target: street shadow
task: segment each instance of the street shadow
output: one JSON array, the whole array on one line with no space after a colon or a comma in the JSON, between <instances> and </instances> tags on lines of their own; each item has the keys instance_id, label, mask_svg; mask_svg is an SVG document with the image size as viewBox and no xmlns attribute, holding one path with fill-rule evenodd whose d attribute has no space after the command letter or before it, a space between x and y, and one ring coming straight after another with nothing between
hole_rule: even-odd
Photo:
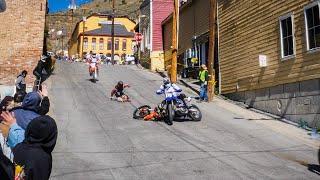
<instances>
[{"instance_id":1,"label":"street shadow","mask_svg":"<svg viewBox=\"0 0 320 180\"><path fill-rule=\"evenodd\" d=\"M190 118L176 118L172 121L177 122L197 122L195 121L194 121Z\"/></svg>"},{"instance_id":2,"label":"street shadow","mask_svg":"<svg viewBox=\"0 0 320 180\"><path fill-rule=\"evenodd\" d=\"M95 83L99 81L98 78L95 82L93 79L87 79L87 81L89 81L93 83Z\"/></svg>"}]
</instances>

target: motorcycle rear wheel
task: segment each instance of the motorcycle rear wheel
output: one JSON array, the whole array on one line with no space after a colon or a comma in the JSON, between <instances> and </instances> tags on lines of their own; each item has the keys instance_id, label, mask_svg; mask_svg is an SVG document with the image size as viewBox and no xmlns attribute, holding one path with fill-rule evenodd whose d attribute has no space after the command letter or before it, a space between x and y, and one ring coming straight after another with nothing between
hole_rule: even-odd
<instances>
[{"instance_id":1,"label":"motorcycle rear wheel","mask_svg":"<svg viewBox=\"0 0 320 180\"><path fill-rule=\"evenodd\" d=\"M133 118L136 119L142 119L146 116L150 114L150 109L152 108L148 105L145 105L141 106L134 111L133 114Z\"/></svg>"},{"instance_id":2,"label":"motorcycle rear wheel","mask_svg":"<svg viewBox=\"0 0 320 180\"><path fill-rule=\"evenodd\" d=\"M192 104L188 109L189 110L188 114L191 118L193 121L201 121L202 117L202 114L200 110L197 106Z\"/></svg>"}]
</instances>

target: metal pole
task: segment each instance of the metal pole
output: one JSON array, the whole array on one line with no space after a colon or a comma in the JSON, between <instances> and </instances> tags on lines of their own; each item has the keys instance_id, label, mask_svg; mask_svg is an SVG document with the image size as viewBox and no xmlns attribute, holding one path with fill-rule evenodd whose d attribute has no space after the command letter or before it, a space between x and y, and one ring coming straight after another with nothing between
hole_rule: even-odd
<instances>
[{"instance_id":1,"label":"metal pole","mask_svg":"<svg viewBox=\"0 0 320 180\"><path fill-rule=\"evenodd\" d=\"M85 31L85 18L83 18L83 30L82 39L82 43L81 56L83 59L84 45Z\"/></svg>"},{"instance_id":2,"label":"metal pole","mask_svg":"<svg viewBox=\"0 0 320 180\"><path fill-rule=\"evenodd\" d=\"M179 2L178 0L174 0L174 4L173 19L172 36L172 48L173 46L172 53L171 71L171 81L172 83L176 83L177 81L177 63L178 39L178 20Z\"/></svg>"},{"instance_id":3,"label":"metal pole","mask_svg":"<svg viewBox=\"0 0 320 180\"><path fill-rule=\"evenodd\" d=\"M212 101L214 94L214 83L215 79L214 66L215 48L215 44L216 26L216 18L217 4L217 0L210 0L210 11L209 24L210 28L209 41L209 48L208 67L209 80L208 85L208 95L209 101Z\"/></svg>"},{"instance_id":4,"label":"metal pole","mask_svg":"<svg viewBox=\"0 0 320 180\"><path fill-rule=\"evenodd\" d=\"M114 45L115 47L114 38L114 26L115 10L115 0L113 0L112 9L112 26L111 31L112 41L112 45L111 52L112 50L111 55L111 61L113 65L115 64L114 59L114 53L115 49Z\"/></svg>"},{"instance_id":5,"label":"metal pole","mask_svg":"<svg viewBox=\"0 0 320 180\"><path fill-rule=\"evenodd\" d=\"M138 41L137 44L138 42L138 62L137 60L138 63L136 64L140 64L141 56L141 42ZM139 15L139 32L141 35L141 15Z\"/></svg>"}]
</instances>

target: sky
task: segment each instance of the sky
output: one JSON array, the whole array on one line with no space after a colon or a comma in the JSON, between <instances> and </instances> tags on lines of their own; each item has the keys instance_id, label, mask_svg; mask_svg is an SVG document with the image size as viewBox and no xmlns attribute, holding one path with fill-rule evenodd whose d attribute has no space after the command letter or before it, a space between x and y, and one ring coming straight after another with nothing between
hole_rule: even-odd
<instances>
[{"instance_id":1,"label":"sky","mask_svg":"<svg viewBox=\"0 0 320 180\"><path fill-rule=\"evenodd\" d=\"M67 10L69 5L71 1L72 0L48 0L49 6L49 12L51 13L64 10ZM75 1L77 5L81 4L92 1L90 0L75 0Z\"/></svg>"}]
</instances>

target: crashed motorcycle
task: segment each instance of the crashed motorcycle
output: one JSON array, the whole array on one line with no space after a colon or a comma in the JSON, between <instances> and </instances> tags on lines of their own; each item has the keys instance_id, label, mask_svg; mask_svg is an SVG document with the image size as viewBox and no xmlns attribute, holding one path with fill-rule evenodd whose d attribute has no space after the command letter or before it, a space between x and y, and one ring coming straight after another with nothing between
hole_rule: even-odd
<instances>
[{"instance_id":1,"label":"crashed motorcycle","mask_svg":"<svg viewBox=\"0 0 320 180\"><path fill-rule=\"evenodd\" d=\"M171 87L163 92L157 92L158 95L163 94L165 95L165 100L161 103L164 108L165 106L167 118L164 118L164 120L168 125L172 125L173 123L174 118L181 118L185 119L190 118L194 121L201 121L202 117L202 114L200 110L196 105L190 103L193 98L189 97L187 98L185 94L183 94L177 95L174 89L174 88Z\"/></svg>"}]
</instances>

